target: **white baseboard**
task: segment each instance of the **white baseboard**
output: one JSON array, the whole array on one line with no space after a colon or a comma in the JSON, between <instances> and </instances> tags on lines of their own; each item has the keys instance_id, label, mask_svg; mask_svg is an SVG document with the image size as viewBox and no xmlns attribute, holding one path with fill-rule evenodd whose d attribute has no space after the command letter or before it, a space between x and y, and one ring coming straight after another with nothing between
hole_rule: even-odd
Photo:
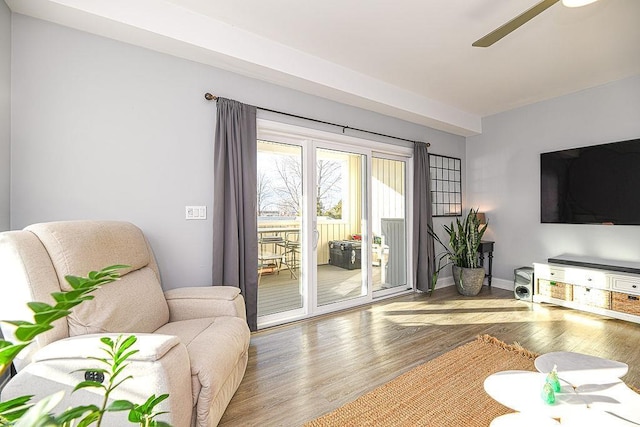
<instances>
[{"instance_id":1,"label":"white baseboard","mask_svg":"<svg viewBox=\"0 0 640 427\"><path fill-rule=\"evenodd\" d=\"M447 277L439 277L436 283L436 285L435 289L439 289L455 285L452 275Z\"/></svg>"},{"instance_id":2,"label":"white baseboard","mask_svg":"<svg viewBox=\"0 0 640 427\"><path fill-rule=\"evenodd\" d=\"M514 285L513 281L495 278L492 278L492 287L493 287L510 291L514 291Z\"/></svg>"}]
</instances>

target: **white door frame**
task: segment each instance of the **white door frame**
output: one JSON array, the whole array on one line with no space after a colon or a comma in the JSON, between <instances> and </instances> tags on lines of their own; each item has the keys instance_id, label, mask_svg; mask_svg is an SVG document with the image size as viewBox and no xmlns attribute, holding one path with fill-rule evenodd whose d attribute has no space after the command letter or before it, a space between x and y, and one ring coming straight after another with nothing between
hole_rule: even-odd
<instances>
[{"instance_id":1,"label":"white door frame","mask_svg":"<svg viewBox=\"0 0 640 427\"><path fill-rule=\"evenodd\" d=\"M367 289L366 295L322 306L317 306L317 249L313 247L315 237L309 221L317 221L315 203L315 178L303 180L304 212L310 212L302 218L302 260L305 264L301 270L303 285L307 283L307 288L303 295L303 308L258 318L258 328L262 328L353 307L371 302L375 299L400 295L403 291L379 293L373 294L372 286L371 245L367 243L372 233L372 227L369 219L371 215L371 162L372 156L406 161L407 195L412 194L414 184L408 177L413 175L412 149L405 147L307 128L258 118L258 139L302 146L303 170L306 175L311 167L315 172L316 148L322 148L364 155L366 159L362 166L366 169L367 182L363 183L366 188L364 198L366 217L366 233L361 247L370 249L362 252L363 262L367 267L364 272ZM411 272L413 263L412 256L412 200L407 196L407 260L408 264L407 279L414 283Z\"/></svg>"}]
</instances>

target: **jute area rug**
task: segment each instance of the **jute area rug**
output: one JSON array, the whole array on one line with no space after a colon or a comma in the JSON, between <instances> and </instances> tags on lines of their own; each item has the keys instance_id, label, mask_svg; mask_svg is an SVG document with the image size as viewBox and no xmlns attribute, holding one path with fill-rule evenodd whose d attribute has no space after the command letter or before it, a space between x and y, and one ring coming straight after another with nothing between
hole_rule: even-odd
<instances>
[{"instance_id":1,"label":"jute area rug","mask_svg":"<svg viewBox=\"0 0 640 427\"><path fill-rule=\"evenodd\" d=\"M534 360L537 355L523 348L517 344L509 345L489 335L482 335L476 340L456 348L400 376L336 410L306 424L305 427L346 426L488 426L494 418L512 411L492 399L484 390L483 385L485 378L494 373L505 370L528 370L535 371Z\"/></svg>"}]
</instances>

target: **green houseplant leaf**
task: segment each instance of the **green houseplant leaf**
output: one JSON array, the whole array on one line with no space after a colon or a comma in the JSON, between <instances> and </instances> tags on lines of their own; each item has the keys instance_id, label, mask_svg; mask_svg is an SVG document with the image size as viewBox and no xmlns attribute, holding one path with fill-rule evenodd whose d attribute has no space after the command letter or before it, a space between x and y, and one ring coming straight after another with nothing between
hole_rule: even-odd
<instances>
[{"instance_id":1,"label":"green houseplant leaf","mask_svg":"<svg viewBox=\"0 0 640 427\"><path fill-rule=\"evenodd\" d=\"M18 326L14 332L17 339L23 342L29 342L35 338L36 336L53 328L53 326L47 323L35 324L27 322L19 321L7 321L6 323Z\"/></svg>"},{"instance_id":2,"label":"green houseplant leaf","mask_svg":"<svg viewBox=\"0 0 640 427\"><path fill-rule=\"evenodd\" d=\"M57 423L53 419L50 414L55 407L62 399L65 393L61 391L42 399L29 408L13 425L16 427L57 427Z\"/></svg>"},{"instance_id":3,"label":"green houseplant leaf","mask_svg":"<svg viewBox=\"0 0 640 427\"><path fill-rule=\"evenodd\" d=\"M10 424L8 422L14 421L20 419L32 405L29 403L33 396L29 395L30 396L23 396L3 402L0 402L0 425Z\"/></svg>"},{"instance_id":4,"label":"green houseplant leaf","mask_svg":"<svg viewBox=\"0 0 640 427\"><path fill-rule=\"evenodd\" d=\"M15 358L24 348L28 346L28 343L20 344L14 344L8 341L0 340L0 376L8 369L12 362Z\"/></svg>"}]
</instances>

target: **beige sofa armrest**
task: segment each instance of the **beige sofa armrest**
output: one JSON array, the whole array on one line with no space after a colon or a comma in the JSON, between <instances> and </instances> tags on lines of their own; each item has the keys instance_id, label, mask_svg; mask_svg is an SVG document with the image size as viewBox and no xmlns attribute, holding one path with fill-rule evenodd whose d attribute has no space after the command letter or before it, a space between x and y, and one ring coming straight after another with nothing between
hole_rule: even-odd
<instances>
[{"instance_id":1,"label":"beige sofa armrest","mask_svg":"<svg viewBox=\"0 0 640 427\"><path fill-rule=\"evenodd\" d=\"M169 306L170 318L170 322L201 318L206 318L224 316L232 316L241 318L246 320L245 304L239 288L228 286L208 286L206 287L189 287L173 289L165 292L165 297Z\"/></svg>"},{"instance_id":2,"label":"beige sofa armrest","mask_svg":"<svg viewBox=\"0 0 640 427\"><path fill-rule=\"evenodd\" d=\"M34 356L34 362L42 362L51 360L66 359L72 359L103 358L105 354L101 347L105 345L99 340L104 337L108 337L115 341L121 335L125 338L131 335L136 336L136 343L133 344L132 348L138 351L127 359L130 361L138 361L155 362L161 360L171 349L180 344L179 338L171 335L140 333L105 333L103 334L89 334L77 336L53 342L36 352Z\"/></svg>"},{"instance_id":3,"label":"beige sofa armrest","mask_svg":"<svg viewBox=\"0 0 640 427\"><path fill-rule=\"evenodd\" d=\"M132 348L140 351L128 359L129 364L122 373L122 378L130 375L132 378L125 381L110 395L110 401L121 399L125 399L137 404L142 404L152 395L169 394L169 398L156 407L156 411L168 411L158 419L176 426L189 427L193 404L189 355L185 346L175 336L155 334L136 334L137 341ZM64 339L51 343L35 353L34 360L9 381L2 391L2 401L25 395L34 395L33 401L36 402L61 390L65 391L65 397L53 412L60 414L68 407L92 404L100 405L104 396L95 389L82 389L72 393L73 388L84 379L84 370L89 369L107 368L104 364L88 357L105 358L100 337L108 336L115 340L119 334L91 334ZM127 412L113 412L105 415L104 425L126 425Z\"/></svg>"}]
</instances>

